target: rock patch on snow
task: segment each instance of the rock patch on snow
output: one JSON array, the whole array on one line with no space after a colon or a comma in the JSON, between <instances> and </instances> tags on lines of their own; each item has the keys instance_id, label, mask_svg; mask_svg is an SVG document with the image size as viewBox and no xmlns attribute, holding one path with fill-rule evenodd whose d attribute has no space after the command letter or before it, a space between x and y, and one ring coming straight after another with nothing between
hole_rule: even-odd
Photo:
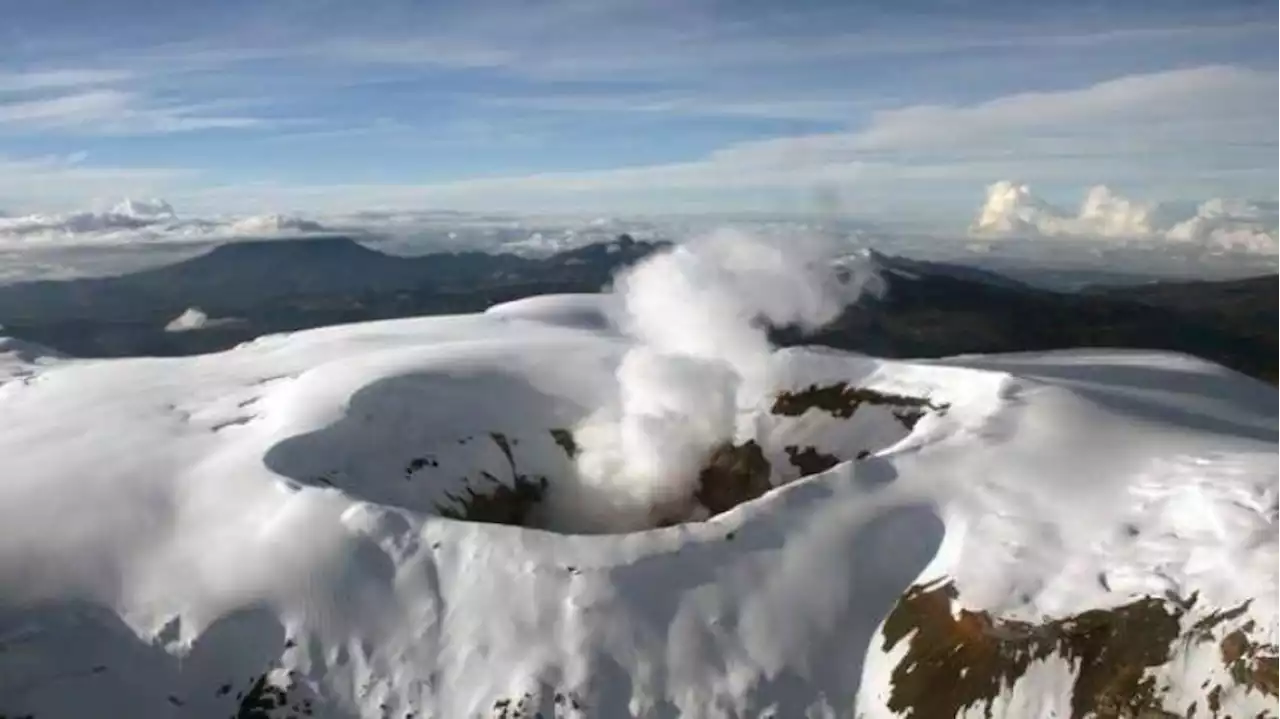
<instances>
[{"instance_id":1,"label":"rock patch on snow","mask_svg":"<svg viewBox=\"0 0 1280 719\"><path fill-rule=\"evenodd\" d=\"M413 366L327 401L324 418L279 438L265 451L264 462L294 488L336 489L352 499L454 519L536 528L559 533L622 533L705 520L763 495L773 488L822 471L806 460L821 453L830 467L886 449L906 438L923 415L941 413L944 405L889 387L876 389L876 381L844 362L828 382L817 383L780 374L762 402L744 409L740 434L733 440L704 447L700 465L704 471L679 494L645 507L637 521L613 522L608 511L618 485L588 486L580 473L581 432L594 400L549 394L544 383L525 376L506 351L494 347L473 355L465 373ZM611 374L611 367L594 367L588 350L583 367L565 366L566 381L588 388L596 374ZM327 375L342 371L340 362L314 371L306 384L330 390ZM526 351L525 362L561 361L562 352ZM728 461L746 449L759 455L747 463ZM580 330L554 327L542 331L578 336ZM237 421L251 421L258 408L247 408ZM500 326L502 320L484 315L482 320Z\"/></svg>"},{"instance_id":2,"label":"rock patch on snow","mask_svg":"<svg viewBox=\"0 0 1280 719\"><path fill-rule=\"evenodd\" d=\"M269 698L272 717L929 717L929 696L889 704L895 673L948 670L974 676L967 716L983 716L992 673L1008 677L989 706L992 717L1072 716L1075 687L1115 678L1112 694L1097 694L1098 705L1150 685L1161 709L1181 716L1255 716L1273 710L1274 696L1276 497L1274 389L1188 357L1103 350L907 362L796 348L770 355L761 386L735 407L735 433L717 463L748 500L713 518L667 529L586 538L441 517L470 487L479 494L495 480L520 499L492 514L530 507L526 526L564 508L587 416L612 400L622 348L614 335L479 315L368 323L263 338L220 354L110 362L0 352L0 713L78 719L87 715L203 719L261 710ZM1121 619L1162 639L1171 632L1158 614L1182 612L1164 664L1139 637L1123 652L1107 643L1112 631L1136 637ZM952 581L958 595L883 624L910 586L914 599ZM961 645L968 664L959 668L923 653L922 627ZM923 417L897 416L904 408L860 399L868 389L888 396L928 399ZM779 395L817 388L807 406L772 412ZM512 480L547 477L546 494L536 504ZM836 461L815 477L799 463Z\"/></svg>"},{"instance_id":3,"label":"rock patch on snow","mask_svg":"<svg viewBox=\"0 0 1280 719\"><path fill-rule=\"evenodd\" d=\"M1023 680L1033 663L1052 662L1078 667L1069 687L1071 717L1171 717L1167 710L1176 686L1162 671L1172 662L1187 664L1196 651L1220 652L1218 675L1199 688L1204 704L1195 699L1179 709L1188 717L1201 715L1216 719L1233 715L1223 709L1256 693L1253 704L1273 702L1277 696L1277 645L1254 638L1259 626L1247 616L1251 599L1232 609L1205 611L1197 597L1138 597L1125 604L1037 622L1010 619L958 606L955 585L944 578L908 589L883 624L881 651L888 653L906 647L894 666L886 702L888 709L904 717L953 717L976 709L986 716L1009 716L1018 710L1005 704L1010 690Z\"/></svg>"},{"instance_id":4,"label":"rock patch on snow","mask_svg":"<svg viewBox=\"0 0 1280 719\"><path fill-rule=\"evenodd\" d=\"M926 398L912 397L887 393L865 388L851 386L845 382L837 382L826 386L811 385L803 390L779 393L774 402L772 413L784 416L799 416L811 409L821 410L841 419L851 418L863 404L889 407L897 420L908 430L912 429L927 411L942 411L946 409L946 404L935 405Z\"/></svg>"},{"instance_id":5,"label":"rock patch on snow","mask_svg":"<svg viewBox=\"0 0 1280 719\"><path fill-rule=\"evenodd\" d=\"M421 436L420 441L436 450L406 459L401 475L406 485L424 487L412 496L398 491L406 508L425 510L450 519L559 531L564 531L549 502L554 493L574 493L579 486L573 461L578 456L578 443L571 429L556 427L515 434L494 431L455 438ZM778 392L769 411L776 420L789 421L813 410L827 417L824 423L844 424L858 413L882 412L882 417L872 419L882 430L845 446L859 446L857 452L824 453L811 446L775 446L774 437L763 436L711 447L691 493L651 507L648 529L706 520L728 511L794 479L820 473L844 461L860 459L905 437L925 414L946 409L923 399L841 384ZM304 482L364 494L373 484L337 467ZM770 446L775 457L780 449L799 473L776 471L761 442ZM363 414L365 423L381 423L378 414ZM885 427L901 427L885 435ZM615 531L635 531L630 527Z\"/></svg>"}]
</instances>

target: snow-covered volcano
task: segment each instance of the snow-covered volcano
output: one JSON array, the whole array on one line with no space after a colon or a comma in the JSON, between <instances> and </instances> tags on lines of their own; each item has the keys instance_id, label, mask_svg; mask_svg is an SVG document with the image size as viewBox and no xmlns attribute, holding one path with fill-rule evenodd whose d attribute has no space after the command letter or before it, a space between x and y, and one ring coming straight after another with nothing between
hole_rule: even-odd
<instances>
[{"instance_id":1,"label":"snow-covered volcano","mask_svg":"<svg viewBox=\"0 0 1280 719\"><path fill-rule=\"evenodd\" d=\"M378 322L266 337L217 355L92 361L45 355L30 345L0 345L0 716L69 717L732 717L1139 716L1158 708L1182 716L1252 716L1275 711L1277 623L1276 389L1182 355L1097 351L901 362L807 348L770 353L736 398L729 448L753 447L747 475L768 485L715 508L704 483L660 495L663 512L635 514L637 493L581 469L605 407L620 405L619 371L635 344L612 298L540 299L476 315Z\"/></svg>"}]
</instances>

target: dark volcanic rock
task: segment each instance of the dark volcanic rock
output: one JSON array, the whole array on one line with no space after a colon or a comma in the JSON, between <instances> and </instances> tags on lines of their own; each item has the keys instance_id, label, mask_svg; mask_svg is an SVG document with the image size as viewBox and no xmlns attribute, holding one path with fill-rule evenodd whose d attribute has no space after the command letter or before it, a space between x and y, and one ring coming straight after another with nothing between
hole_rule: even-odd
<instances>
[{"instance_id":1,"label":"dark volcanic rock","mask_svg":"<svg viewBox=\"0 0 1280 719\"><path fill-rule=\"evenodd\" d=\"M1126 604L1038 622L1020 621L954 607L957 593L952 583L941 580L908 588L883 624L883 653L906 644L892 673L887 708L904 717L952 717L978 707L990 718L993 702L1023 677L1033 663L1055 657L1073 667L1071 717L1137 718L1170 716L1163 705L1171 687L1151 677L1148 671L1178 661L1178 653L1193 650L1197 644L1215 641L1215 629L1243 618L1250 604L1208 614L1184 633L1181 622L1199 598L1139 597ZM1222 663L1231 678L1225 683L1201 686L1205 716L1220 717L1217 704L1224 691L1242 689L1276 697L1277 647L1250 640L1256 624L1246 620L1220 640Z\"/></svg>"},{"instance_id":2,"label":"dark volcanic rock","mask_svg":"<svg viewBox=\"0 0 1280 719\"><path fill-rule=\"evenodd\" d=\"M824 472L840 463L840 459L835 455L821 452L812 446L800 447L796 445L789 445L784 448L789 460L793 466L799 470L801 478Z\"/></svg>"},{"instance_id":3,"label":"dark volcanic rock","mask_svg":"<svg viewBox=\"0 0 1280 719\"><path fill-rule=\"evenodd\" d=\"M699 476L695 498L713 515L720 514L740 504L762 496L772 488L770 479L771 467L760 446L753 440L740 445L723 444L714 451Z\"/></svg>"},{"instance_id":4,"label":"dark volcanic rock","mask_svg":"<svg viewBox=\"0 0 1280 719\"><path fill-rule=\"evenodd\" d=\"M797 417L812 409L824 411L837 418L846 419L852 417L861 406L865 404L890 407L907 429L911 429L926 411L941 411L946 409L946 405L935 405L927 399L894 394L849 385L844 381L824 386L812 385L803 390L781 392L776 396L771 411L774 415Z\"/></svg>"}]
</instances>

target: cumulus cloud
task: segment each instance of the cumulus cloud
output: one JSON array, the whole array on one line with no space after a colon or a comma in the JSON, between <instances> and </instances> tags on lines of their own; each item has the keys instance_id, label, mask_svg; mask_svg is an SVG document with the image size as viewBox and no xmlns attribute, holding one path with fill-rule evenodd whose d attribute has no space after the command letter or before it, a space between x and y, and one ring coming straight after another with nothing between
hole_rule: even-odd
<instances>
[{"instance_id":1,"label":"cumulus cloud","mask_svg":"<svg viewBox=\"0 0 1280 719\"><path fill-rule=\"evenodd\" d=\"M1152 232L1151 218L1153 207L1127 199L1116 194L1104 186L1096 186L1089 189L1079 211L1078 220L1083 225L1086 232L1091 231L1104 237L1121 236L1140 236Z\"/></svg>"},{"instance_id":2,"label":"cumulus cloud","mask_svg":"<svg viewBox=\"0 0 1280 719\"><path fill-rule=\"evenodd\" d=\"M1035 195L1027 185L1005 180L988 185L985 200L970 228L970 234L977 236L1026 236L1148 240L1199 244L1208 249L1273 253L1277 252L1276 208L1242 200L1212 199L1201 204L1194 216L1170 224L1159 219L1169 214L1158 205L1128 199L1101 185L1089 189L1077 212L1073 214L1063 211Z\"/></svg>"},{"instance_id":3,"label":"cumulus cloud","mask_svg":"<svg viewBox=\"0 0 1280 719\"><path fill-rule=\"evenodd\" d=\"M149 221L160 221L176 219L176 214L172 206L164 200L156 198L142 200L126 198L110 210L112 215L126 217Z\"/></svg>"},{"instance_id":4,"label":"cumulus cloud","mask_svg":"<svg viewBox=\"0 0 1280 719\"><path fill-rule=\"evenodd\" d=\"M167 202L158 199L142 200L126 200L104 212L85 211L62 214L35 214L13 217L0 217L0 236L23 236L52 233L59 234L84 234L144 228L151 225L169 222L177 219L172 207Z\"/></svg>"},{"instance_id":5,"label":"cumulus cloud","mask_svg":"<svg viewBox=\"0 0 1280 719\"><path fill-rule=\"evenodd\" d=\"M989 185L984 203L971 227L973 234L1031 234L1055 236L1140 237L1152 234L1151 218L1153 207L1121 196L1102 185L1090 187L1076 214L1069 214L1035 195L1027 185L1005 180Z\"/></svg>"},{"instance_id":6,"label":"cumulus cloud","mask_svg":"<svg viewBox=\"0 0 1280 719\"><path fill-rule=\"evenodd\" d=\"M1207 244L1227 249L1269 253L1277 253L1277 208L1274 202L1269 205L1238 200L1215 198L1203 203L1198 207L1196 215L1173 226L1167 233L1169 239Z\"/></svg>"},{"instance_id":7,"label":"cumulus cloud","mask_svg":"<svg viewBox=\"0 0 1280 719\"><path fill-rule=\"evenodd\" d=\"M1030 231L1039 232L1045 218L1052 218L1056 221L1063 217L1061 213L1046 202L1032 194L1028 186L1007 181L999 181L988 186L985 201L971 229L974 234L1022 234Z\"/></svg>"},{"instance_id":8,"label":"cumulus cloud","mask_svg":"<svg viewBox=\"0 0 1280 719\"><path fill-rule=\"evenodd\" d=\"M230 230L233 234L242 235L270 235L286 233L291 234L317 232L323 232L326 228L321 223L311 220L296 217L277 214L269 214L246 217L235 221L230 225Z\"/></svg>"},{"instance_id":9,"label":"cumulus cloud","mask_svg":"<svg viewBox=\"0 0 1280 719\"><path fill-rule=\"evenodd\" d=\"M58 214L33 214L10 217L0 216L0 244L5 240L45 243L79 243L98 244L167 241L203 241L244 237L266 237L289 236L328 231L327 227L317 221L295 216L278 214L212 217L181 217L165 199L126 199L104 211L81 211Z\"/></svg>"}]
</instances>

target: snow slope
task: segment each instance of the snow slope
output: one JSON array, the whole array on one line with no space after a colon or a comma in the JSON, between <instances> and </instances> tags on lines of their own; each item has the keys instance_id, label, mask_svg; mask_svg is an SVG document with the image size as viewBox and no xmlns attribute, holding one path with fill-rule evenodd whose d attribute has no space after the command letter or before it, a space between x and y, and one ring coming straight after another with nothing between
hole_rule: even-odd
<instances>
[{"instance_id":1,"label":"snow slope","mask_svg":"<svg viewBox=\"0 0 1280 719\"><path fill-rule=\"evenodd\" d=\"M761 394L738 399L738 439L759 441L779 489L704 522L623 534L567 534L573 530L608 531L609 498L576 477L571 453L551 431L574 428L618 397L617 369L631 342L616 327L610 298L535 299L477 315L376 322L262 338L221 354L171 359L76 360L11 341L0 348L0 715L49 718L282 716L353 717L705 717L936 716L907 706L894 687L904 644L887 649L882 623L908 587L950 581L959 607L1026 622L1125 605L1143 596L1199 596L1184 624L1252 600L1244 613L1215 629L1214 643L1249 619L1254 641L1275 644L1277 630L1276 389L1191 358L1153 353L1095 351L906 362L796 348L772 354ZM1180 714L1219 684L1218 705L1237 716L1275 710L1275 698L1232 684L1216 643L1188 644L1150 674L1169 686L1167 708ZM1076 661L1050 653L968 710L975 716L1070 716ZM546 500L528 529L445 518L464 490L511 483L518 473L547 478ZM779 412L778 395L838 383L927 399L935 406L910 428L886 407L861 406L847 418L813 406L800 413ZM834 456L840 463L803 480L786 447ZM245 708L274 691L283 707L254 714Z\"/></svg>"}]
</instances>

